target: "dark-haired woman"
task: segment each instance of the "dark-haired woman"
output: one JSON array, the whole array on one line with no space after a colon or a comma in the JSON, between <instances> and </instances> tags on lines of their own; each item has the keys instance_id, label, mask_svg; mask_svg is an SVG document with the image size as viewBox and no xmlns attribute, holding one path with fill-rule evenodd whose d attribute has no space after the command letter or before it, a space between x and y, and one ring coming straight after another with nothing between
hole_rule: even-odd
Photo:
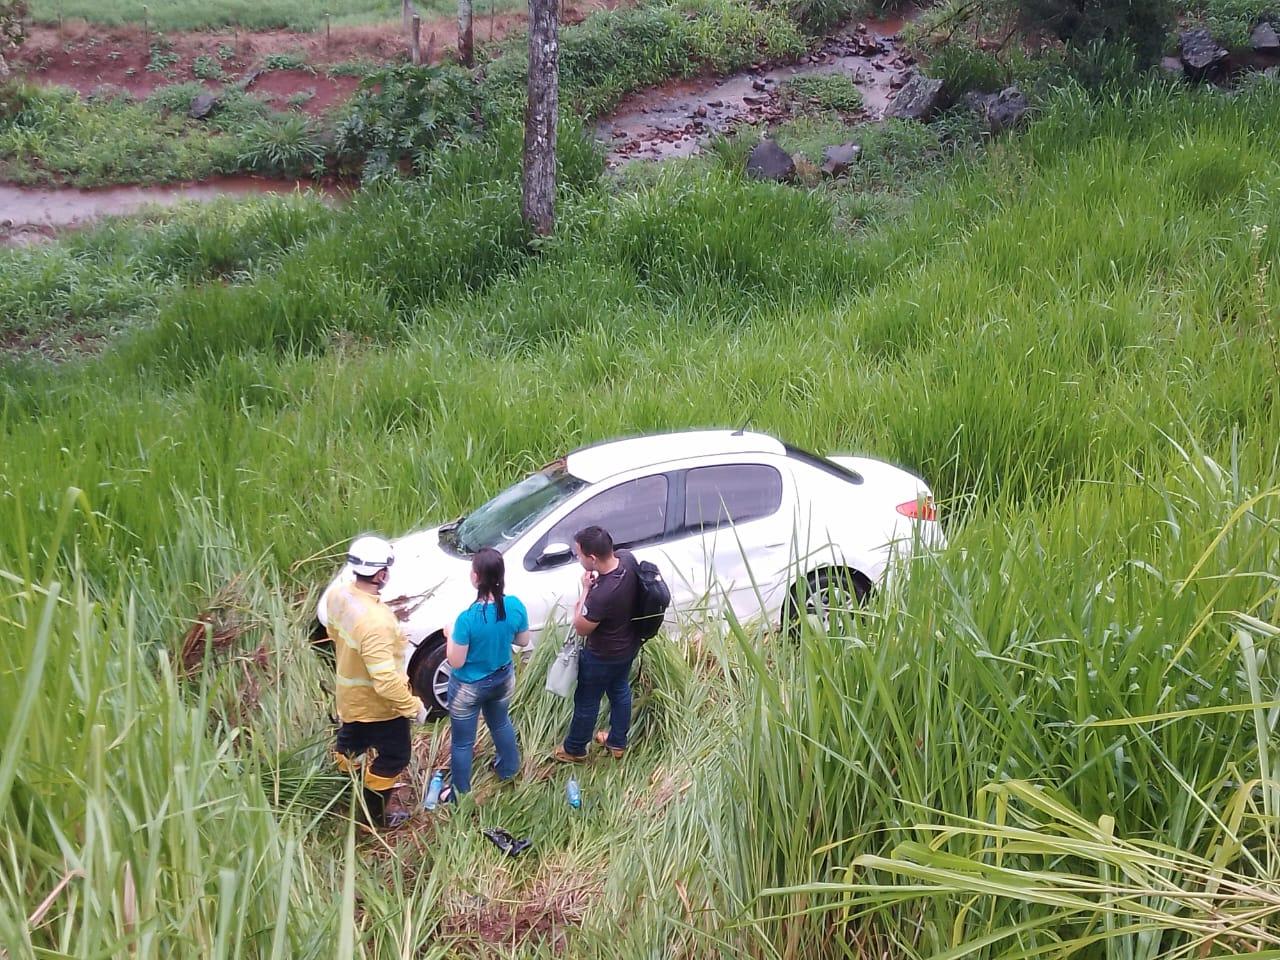
<instances>
[{"instance_id":1,"label":"dark-haired woman","mask_svg":"<svg viewBox=\"0 0 1280 960\"><path fill-rule=\"evenodd\" d=\"M473 754L479 714L483 714L498 753L494 767L502 780L513 779L520 766L520 755L508 709L515 687L512 646L526 647L530 641L527 611L519 598L505 595L505 564L500 552L486 547L473 556L471 578L477 592L476 601L459 615L448 637L446 656L452 670L447 693L451 725L451 785L440 798L447 802L470 790Z\"/></svg>"}]
</instances>

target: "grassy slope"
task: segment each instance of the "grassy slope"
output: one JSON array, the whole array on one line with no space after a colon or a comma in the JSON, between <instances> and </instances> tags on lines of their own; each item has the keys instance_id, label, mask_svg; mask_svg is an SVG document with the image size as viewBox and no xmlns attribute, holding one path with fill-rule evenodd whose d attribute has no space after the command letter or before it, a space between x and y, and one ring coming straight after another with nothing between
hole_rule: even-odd
<instances>
[{"instance_id":1,"label":"grassy slope","mask_svg":"<svg viewBox=\"0 0 1280 960\"><path fill-rule=\"evenodd\" d=\"M631 197L585 193L565 206L562 235L534 262L522 255L512 186L405 188L367 197L310 238L274 253L242 287L204 286L161 298L158 323L97 363L53 373L14 366L6 379L0 568L17 577L0 619L4 756L0 943L112 953L134 931L139 954L330 953L355 937L368 956L445 950L450 935L516 906L544 923L523 952L547 953L554 917L582 923L570 941L577 956L732 953L836 955L847 936L858 948L925 953L1051 913L1016 900L938 896L832 929L829 913L734 927L732 920L821 905L812 891L752 904L760 888L831 878L891 882L892 872L830 873L863 853L889 853L935 810L988 818L979 787L1012 776L1052 785L1088 820L1114 816L1116 833L1206 853L1236 784L1258 777L1268 718L1215 714L1107 732L1080 722L1277 697L1275 641L1238 614L1274 621L1275 499L1231 520L1244 497L1280 485L1274 446L1280 101L1261 85L1237 99L1161 93L1110 106L1062 96L1023 141L996 145L980 169L921 199L904 223L848 241L831 231L824 199L713 174L667 178ZM583 815L564 809L561 778L529 781L484 804L479 821L535 836L536 851L515 865L494 858L467 815L432 820L396 854L362 838L357 869L341 821L310 816L334 790L324 762L324 668L299 639L309 604L292 598L327 573L334 548L358 528L398 531L451 514L567 446L620 433L735 421L748 409L756 425L817 449L863 449L922 471L949 506L956 548L859 630L866 646L811 636L797 649L742 633L659 645L646 666L637 749L622 769L603 763L586 775ZM166 671L191 616L225 590L219 618L245 632L200 684L183 687ZM554 744L566 711L539 690L546 649L523 680L516 712L523 742L534 761ZM1274 876L1276 835L1245 802L1237 832L1258 863L1228 858L1248 874ZM84 870L31 935L16 922L77 862ZM1023 946L1104 928L1089 916L1056 921ZM51 604L37 585L58 581L70 603Z\"/></svg>"}]
</instances>

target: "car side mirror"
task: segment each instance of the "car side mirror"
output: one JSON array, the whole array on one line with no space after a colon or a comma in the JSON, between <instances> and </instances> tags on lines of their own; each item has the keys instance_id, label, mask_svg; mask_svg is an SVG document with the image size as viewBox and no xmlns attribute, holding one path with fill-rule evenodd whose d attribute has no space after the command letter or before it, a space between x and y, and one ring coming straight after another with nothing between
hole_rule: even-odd
<instances>
[{"instance_id":1,"label":"car side mirror","mask_svg":"<svg viewBox=\"0 0 1280 960\"><path fill-rule=\"evenodd\" d=\"M571 548L568 544L561 542L551 542L544 547L538 561L540 565L562 562L571 557Z\"/></svg>"}]
</instances>

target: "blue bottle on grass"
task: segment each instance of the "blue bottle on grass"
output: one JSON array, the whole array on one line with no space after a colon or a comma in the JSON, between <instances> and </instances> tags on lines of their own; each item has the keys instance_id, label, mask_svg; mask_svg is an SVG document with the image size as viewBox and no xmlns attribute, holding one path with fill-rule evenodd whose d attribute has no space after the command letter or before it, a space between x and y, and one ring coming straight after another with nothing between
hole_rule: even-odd
<instances>
[{"instance_id":1,"label":"blue bottle on grass","mask_svg":"<svg viewBox=\"0 0 1280 960\"><path fill-rule=\"evenodd\" d=\"M423 802L423 806L426 810L431 811L435 810L439 801L440 794L443 788L444 780L443 770L436 770L430 781L426 795Z\"/></svg>"},{"instance_id":2,"label":"blue bottle on grass","mask_svg":"<svg viewBox=\"0 0 1280 960\"><path fill-rule=\"evenodd\" d=\"M566 797L569 804L572 808L577 809L581 808L581 795L579 785L575 777L571 776L566 786Z\"/></svg>"}]
</instances>

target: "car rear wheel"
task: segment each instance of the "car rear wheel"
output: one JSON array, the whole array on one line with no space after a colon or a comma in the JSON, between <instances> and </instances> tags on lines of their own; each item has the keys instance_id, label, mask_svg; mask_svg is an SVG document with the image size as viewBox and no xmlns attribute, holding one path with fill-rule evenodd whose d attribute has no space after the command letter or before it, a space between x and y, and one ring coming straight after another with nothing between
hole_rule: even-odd
<instances>
[{"instance_id":1,"label":"car rear wheel","mask_svg":"<svg viewBox=\"0 0 1280 960\"><path fill-rule=\"evenodd\" d=\"M451 672L446 656L446 644L442 638L440 642L427 650L423 655L414 657L410 667L411 684L415 692L422 700L428 711L428 719L439 719L448 713L448 684Z\"/></svg>"},{"instance_id":2,"label":"car rear wheel","mask_svg":"<svg viewBox=\"0 0 1280 960\"><path fill-rule=\"evenodd\" d=\"M803 620L811 618L827 632L833 625L859 614L865 606L872 589L869 580L860 572L848 568L830 567L815 571L796 587L791 606L793 630L798 630Z\"/></svg>"}]
</instances>

